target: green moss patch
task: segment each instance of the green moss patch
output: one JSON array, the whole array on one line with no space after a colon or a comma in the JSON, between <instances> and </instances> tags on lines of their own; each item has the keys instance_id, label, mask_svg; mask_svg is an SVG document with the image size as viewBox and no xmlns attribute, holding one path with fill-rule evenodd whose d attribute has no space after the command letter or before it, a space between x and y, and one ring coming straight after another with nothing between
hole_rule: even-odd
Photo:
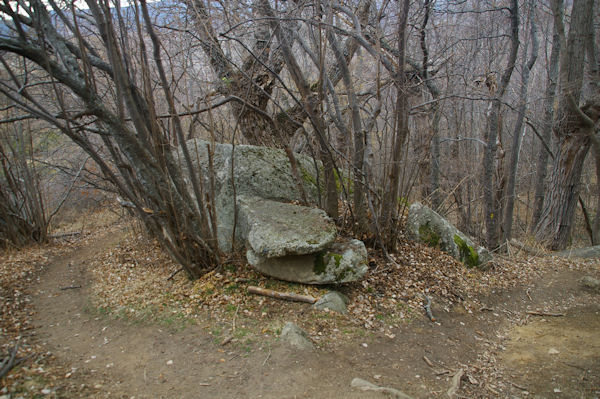
<instances>
[{"instance_id":1,"label":"green moss patch","mask_svg":"<svg viewBox=\"0 0 600 399\"><path fill-rule=\"evenodd\" d=\"M459 256L461 261L469 268L476 267L480 264L479 255L475 249L471 246L467 244L467 242L458 235L454 235L454 241L459 249Z\"/></svg>"},{"instance_id":2,"label":"green moss patch","mask_svg":"<svg viewBox=\"0 0 600 399\"><path fill-rule=\"evenodd\" d=\"M428 222L419 227L419 237L422 242L431 247L439 247L441 243L441 236L435 231L431 227Z\"/></svg>"}]
</instances>

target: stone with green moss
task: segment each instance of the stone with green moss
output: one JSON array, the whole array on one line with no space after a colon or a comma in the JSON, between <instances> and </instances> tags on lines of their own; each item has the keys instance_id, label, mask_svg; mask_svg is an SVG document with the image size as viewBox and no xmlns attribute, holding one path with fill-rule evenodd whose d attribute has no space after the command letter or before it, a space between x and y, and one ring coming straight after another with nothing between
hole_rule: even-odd
<instances>
[{"instance_id":1,"label":"stone with green moss","mask_svg":"<svg viewBox=\"0 0 600 399\"><path fill-rule=\"evenodd\" d=\"M305 255L292 255L268 258L257 253L251 249L247 251L247 258L249 263L260 272L266 275L283 280L309 284L335 284L356 281L363 277L367 270L367 252L363 243L358 240L346 240L332 244L328 249L317 253Z\"/></svg>"},{"instance_id":2,"label":"stone with green moss","mask_svg":"<svg viewBox=\"0 0 600 399\"><path fill-rule=\"evenodd\" d=\"M283 149L246 145L237 145L214 143L198 139L193 139L186 142L196 174L200 177L205 194L209 193L211 187L214 182L214 202L211 204L216 211L218 239L221 250L229 253L233 248L232 236L235 228L235 240L239 247L244 244L244 231L237 228L235 199L239 196L251 196L271 200L285 202L299 201L303 198L297 186L300 182L310 204L317 205L319 196L318 192L315 163L310 157L296 154L295 158L301 181L297 182L293 175L289 159ZM187 166L183 154L180 152L175 154L175 159L181 163L191 196L194 196ZM214 171L214 179L210 180L211 170ZM201 203L207 203L203 197Z\"/></svg>"},{"instance_id":3,"label":"stone with green moss","mask_svg":"<svg viewBox=\"0 0 600 399\"><path fill-rule=\"evenodd\" d=\"M461 232L447 220L428 207L417 202L410 205L407 221L407 232L410 237L429 246L438 248L454 257L462 262L468 267L476 267L485 269L493 257L489 251L482 247L478 246L462 232Z\"/></svg>"}]
</instances>

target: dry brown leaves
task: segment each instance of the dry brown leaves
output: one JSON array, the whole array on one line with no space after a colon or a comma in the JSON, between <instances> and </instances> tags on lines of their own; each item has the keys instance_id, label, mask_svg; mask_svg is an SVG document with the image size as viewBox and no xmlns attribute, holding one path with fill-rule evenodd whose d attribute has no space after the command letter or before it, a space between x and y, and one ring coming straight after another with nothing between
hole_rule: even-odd
<instances>
[{"instance_id":1,"label":"dry brown leaves","mask_svg":"<svg viewBox=\"0 0 600 399\"><path fill-rule=\"evenodd\" d=\"M53 396L59 391L57 381L69 371L54 361L53 357L34 336L33 331L32 319L34 310L31 303L30 290L38 279L40 272L49 259L69 249L69 245L64 243L60 247L56 245L34 246L17 251L13 251L0 255L0 301L1 305L0 332L0 357L5 358L15 347L18 342L18 350L16 356L20 364L13 368L0 382L0 395L8 393L18 394L22 397L33 397L40 393Z\"/></svg>"},{"instance_id":2,"label":"dry brown leaves","mask_svg":"<svg viewBox=\"0 0 600 399\"><path fill-rule=\"evenodd\" d=\"M178 265L171 261L155 242L149 242L138 235L129 237L118 246L93 262L93 270L96 280L93 302L98 312L138 321L151 321L178 328L188 323L199 323L212 334L217 342L228 339L234 342L247 343L258 337L276 337L285 321L294 321L303 327L315 342L322 345L335 344L337 338L377 332L393 337L393 329L405 321L423 314L424 295L431 297L438 307L459 303L469 312L478 307L477 296L495 289L503 289L530 280L541 267L535 260L499 261L487 272L469 268L438 250L407 241L400 242L398 254L392 255L396 263L390 262L373 253L370 259L370 271L362 281L338 287L330 286L312 286L279 281L260 275L248 266L242 258L232 259L196 281L189 281L182 271L169 281L169 276L178 269ZM334 288L350 297L349 314L345 316L317 311L305 304L287 302L248 294L245 288L249 285L319 297Z\"/></svg>"}]
</instances>

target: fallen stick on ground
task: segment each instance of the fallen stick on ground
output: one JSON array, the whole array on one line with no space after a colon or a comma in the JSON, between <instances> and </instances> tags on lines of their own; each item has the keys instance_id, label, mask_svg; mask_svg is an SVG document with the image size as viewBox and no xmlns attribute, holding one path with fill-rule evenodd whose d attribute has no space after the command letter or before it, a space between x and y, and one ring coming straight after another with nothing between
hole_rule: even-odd
<instances>
[{"instance_id":1,"label":"fallen stick on ground","mask_svg":"<svg viewBox=\"0 0 600 399\"><path fill-rule=\"evenodd\" d=\"M557 317L561 317L566 315L562 313L554 313L538 311L527 311L526 313L530 315L540 316Z\"/></svg>"},{"instance_id":2,"label":"fallen stick on ground","mask_svg":"<svg viewBox=\"0 0 600 399\"><path fill-rule=\"evenodd\" d=\"M297 294L291 293L280 292L268 289L258 287L254 286L248 286L248 292L253 294L271 297L273 298L291 301L304 302L308 303L313 304L318 300L311 296Z\"/></svg>"},{"instance_id":3,"label":"fallen stick on ground","mask_svg":"<svg viewBox=\"0 0 600 399\"><path fill-rule=\"evenodd\" d=\"M412 397L400 391L393 388L378 386L367 381L359 378L354 378L351 382L351 387L359 389L363 391L376 391L385 393L389 394L398 399L413 399Z\"/></svg>"},{"instance_id":4,"label":"fallen stick on ground","mask_svg":"<svg viewBox=\"0 0 600 399\"><path fill-rule=\"evenodd\" d=\"M80 285L76 286L70 286L60 287L60 290L77 289L82 288L82 286Z\"/></svg>"},{"instance_id":5,"label":"fallen stick on ground","mask_svg":"<svg viewBox=\"0 0 600 399\"><path fill-rule=\"evenodd\" d=\"M434 368L434 364L425 356L423 356L423 359L427 364L429 366L432 368Z\"/></svg>"},{"instance_id":6,"label":"fallen stick on ground","mask_svg":"<svg viewBox=\"0 0 600 399\"><path fill-rule=\"evenodd\" d=\"M452 383L450 388L447 392L448 397L452 399L460 387L460 383L463 375L464 375L464 370L460 368L454 375L452 379Z\"/></svg>"},{"instance_id":7,"label":"fallen stick on ground","mask_svg":"<svg viewBox=\"0 0 600 399\"><path fill-rule=\"evenodd\" d=\"M16 360L16 355L18 351L20 344L20 338L10 353L4 358L0 364L0 378L2 378L8 374L13 367L14 367L25 359Z\"/></svg>"}]
</instances>

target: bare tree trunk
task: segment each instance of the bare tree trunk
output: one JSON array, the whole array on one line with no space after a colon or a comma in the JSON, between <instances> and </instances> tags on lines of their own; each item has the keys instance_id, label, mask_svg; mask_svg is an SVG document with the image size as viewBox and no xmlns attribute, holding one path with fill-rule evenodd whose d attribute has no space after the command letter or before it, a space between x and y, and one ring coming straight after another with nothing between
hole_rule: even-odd
<instances>
[{"instance_id":1,"label":"bare tree trunk","mask_svg":"<svg viewBox=\"0 0 600 399\"><path fill-rule=\"evenodd\" d=\"M400 180L400 165L404 144L408 135L408 106L405 70L406 34L407 21L409 8L409 0L404 0L399 6L397 34L398 46L398 69L395 76L396 92L397 99L396 100L395 121L396 129L393 139L392 144L391 168L389 176L389 187L387 192L385 193L381 216L382 216L381 224L383 233L383 237L388 248L393 250L395 246L397 233L396 228L398 220L398 205L397 198Z\"/></svg>"},{"instance_id":2,"label":"bare tree trunk","mask_svg":"<svg viewBox=\"0 0 600 399\"><path fill-rule=\"evenodd\" d=\"M354 148L352 161L353 165L353 178L354 188L353 192L354 212L355 222L353 226L355 234L361 236L368 231L368 225L366 213L364 160L365 162L365 146L366 136L359 110L357 98L348 67L345 60L341 49L331 29L327 29L327 37L341 72L343 82L346 89L349 105L351 110L352 128L354 143Z\"/></svg>"},{"instance_id":3,"label":"bare tree trunk","mask_svg":"<svg viewBox=\"0 0 600 399\"><path fill-rule=\"evenodd\" d=\"M536 229L536 238L545 243L552 249L562 249L568 244L573 223L575 209L579 194L582 169L584 161L589 151L591 139L595 139L595 125L600 117L600 104L597 97L587 106L580 109L579 104L583 84L586 47L589 35L593 30L593 12L594 0L574 0L569 33L566 40L559 0L554 0L552 4L555 24L563 49L560 61L560 85L561 89L557 121L553 129L559 143L559 151L555 159L545 199L543 211Z\"/></svg>"},{"instance_id":4,"label":"bare tree trunk","mask_svg":"<svg viewBox=\"0 0 600 399\"><path fill-rule=\"evenodd\" d=\"M539 46L537 36L537 32L534 11L534 4L529 0L529 7L530 38L532 45L531 55L528 61L523 65L522 72L522 77L520 93L520 101L517 118L515 125L511 150L511 158L508 173L508 181L506 189L506 205L504 214L503 241L510 241L512 235L512 231L514 208L516 185L516 179L523 132L523 123L527 107L528 89L529 78L531 71L537 60ZM527 44L525 47L525 54L527 51Z\"/></svg>"},{"instance_id":5,"label":"bare tree trunk","mask_svg":"<svg viewBox=\"0 0 600 399\"><path fill-rule=\"evenodd\" d=\"M548 162L550 155L546 149L545 145L550 143L552 136L552 125L554 117L554 102L558 83L559 61L559 56L561 49L561 43L555 26L554 25L550 61L543 106L543 114L541 138L544 142L539 147L536 164L535 193L534 207L532 219L532 230L537 224L542 214L544 201L544 193L546 189ZM563 0L556 0L556 6L562 13L563 7Z\"/></svg>"},{"instance_id":6,"label":"bare tree trunk","mask_svg":"<svg viewBox=\"0 0 600 399\"><path fill-rule=\"evenodd\" d=\"M338 203L337 188L334 170L334 164L332 156L326 136L325 122L319 112L320 107L318 99L305 78L297 61L292 52L291 44L289 39L283 31L280 22L275 16L273 10L267 0L260 0L260 3L265 13L270 19L271 28L273 29L280 45L284 61L294 83L302 98L302 105L316 133L320 148L321 159L323 163L325 182L325 202L324 206L325 210L332 218L337 219L338 215Z\"/></svg>"},{"instance_id":7,"label":"bare tree trunk","mask_svg":"<svg viewBox=\"0 0 600 399\"><path fill-rule=\"evenodd\" d=\"M483 162L482 182L484 198L484 213L486 232L486 244L488 248L493 249L497 248L499 237L499 229L502 219L501 210L498 206L496 193L497 189L497 182L494 176L495 171L494 162L497 156L497 142L501 128L500 111L503 97L513 72L517 56L519 44L519 12L517 0L511 0L510 7L510 13L511 31L510 35L511 47L506 67L503 74L495 97L492 103L487 122L487 126L484 139L486 143Z\"/></svg>"}]
</instances>

